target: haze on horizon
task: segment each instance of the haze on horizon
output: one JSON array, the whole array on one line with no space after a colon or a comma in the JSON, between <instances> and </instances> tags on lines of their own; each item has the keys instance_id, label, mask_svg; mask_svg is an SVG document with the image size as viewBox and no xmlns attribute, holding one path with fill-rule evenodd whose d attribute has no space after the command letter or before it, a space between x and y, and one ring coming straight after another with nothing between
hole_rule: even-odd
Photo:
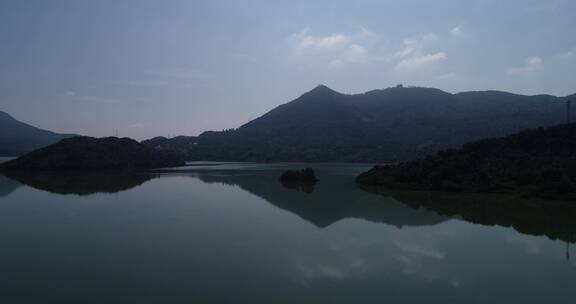
<instances>
[{"instance_id":1,"label":"haze on horizon","mask_svg":"<svg viewBox=\"0 0 576 304\"><path fill-rule=\"evenodd\" d=\"M355 93L402 84L435 87L451 92L494 89L526 94L548 94L563 96L575 93L576 64L575 1L562 0L378 1L254 1L172 1L126 0L122 1L34 0L0 0L0 111L6 111L18 119L52 131L99 136L113 135L117 128L121 135L142 139L155 136L194 135L206 130L218 130L237 127L321 84L344 93Z\"/></svg>"}]
</instances>

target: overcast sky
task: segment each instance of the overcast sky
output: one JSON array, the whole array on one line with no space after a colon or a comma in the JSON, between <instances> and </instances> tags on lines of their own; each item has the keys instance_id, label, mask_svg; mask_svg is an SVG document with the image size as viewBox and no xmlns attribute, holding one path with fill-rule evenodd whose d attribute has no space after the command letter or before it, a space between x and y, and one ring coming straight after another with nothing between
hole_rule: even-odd
<instances>
[{"instance_id":1,"label":"overcast sky","mask_svg":"<svg viewBox=\"0 0 576 304\"><path fill-rule=\"evenodd\" d=\"M451 92L493 89L526 94L544 93L561 96L576 93L576 1L532 0L362 1L264 1L76 0L0 0L0 109L25 122L56 131L98 136L113 135L116 128L121 135L141 139L159 135L196 135L203 131L237 127L321 84L345 93L357 93L399 84L435 87Z\"/></svg>"}]
</instances>

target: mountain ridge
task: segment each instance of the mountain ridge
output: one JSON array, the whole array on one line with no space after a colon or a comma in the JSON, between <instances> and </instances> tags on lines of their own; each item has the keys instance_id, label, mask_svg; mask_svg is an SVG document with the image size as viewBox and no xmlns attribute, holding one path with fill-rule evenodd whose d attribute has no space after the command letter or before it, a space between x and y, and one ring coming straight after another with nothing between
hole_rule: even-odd
<instances>
[{"instance_id":1,"label":"mountain ridge","mask_svg":"<svg viewBox=\"0 0 576 304\"><path fill-rule=\"evenodd\" d=\"M36 149L44 147L57 142L61 139L78 136L75 134L62 134L42 129L18 120L6 112L0 111L0 156L14 156L21 155Z\"/></svg>"},{"instance_id":2,"label":"mountain ridge","mask_svg":"<svg viewBox=\"0 0 576 304\"><path fill-rule=\"evenodd\" d=\"M540 94L531 96L498 91L475 91L452 94L435 88L411 87L399 86L369 91L359 94L344 94L333 90L324 85L320 85L287 103L281 104L257 118L237 128L223 131L206 131L195 137L179 137L177 141L186 143L185 147L172 139L168 139L142 142L157 148L176 149L184 153L189 160L247 161L296 161L391 162L401 161L421 157L448 148L455 148L469 141L510 134L524 129L563 123L566 118L566 101L574 96L560 97Z\"/></svg>"}]
</instances>

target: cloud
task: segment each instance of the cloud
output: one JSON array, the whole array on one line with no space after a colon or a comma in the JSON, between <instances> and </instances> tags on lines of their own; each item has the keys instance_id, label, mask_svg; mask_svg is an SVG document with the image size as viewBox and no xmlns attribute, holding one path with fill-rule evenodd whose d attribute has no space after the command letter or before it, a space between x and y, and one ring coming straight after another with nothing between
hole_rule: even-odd
<instances>
[{"instance_id":1,"label":"cloud","mask_svg":"<svg viewBox=\"0 0 576 304\"><path fill-rule=\"evenodd\" d=\"M540 69L543 64L543 61L541 57L537 56L533 56L528 58L527 57L525 65L520 67L512 67L507 70L508 75L515 75L526 74L534 72Z\"/></svg>"},{"instance_id":2,"label":"cloud","mask_svg":"<svg viewBox=\"0 0 576 304\"><path fill-rule=\"evenodd\" d=\"M304 29L304 30L297 34L293 36L294 42L294 50L299 54L303 54L307 52L322 52L345 48L350 43L350 39L347 35L341 34L333 34L326 36L314 36L308 34L308 29Z\"/></svg>"},{"instance_id":3,"label":"cloud","mask_svg":"<svg viewBox=\"0 0 576 304\"><path fill-rule=\"evenodd\" d=\"M360 26L358 31L352 34L336 33L325 35L313 35L306 29L292 35L288 39L292 52L292 57L301 63L310 66L319 66L323 68L341 68L352 64L379 63L386 65L392 69L406 71L429 67L446 60L449 56L443 51L434 49L440 39L438 35L432 32L406 38L401 41L402 48L393 52L381 43L379 36L365 28Z\"/></svg>"},{"instance_id":4,"label":"cloud","mask_svg":"<svg viewBox=\"0 0 576 304\"><path fill-rule=\"evenodd\" d=\"M145 125L142 123L135 123L128 125L128 128L135 129L139 128L143 128Z\"/></svg>"},{"instance_id":5,"label":"cloud","mask_svg":"<svg viewBox=\"0 0 576 304\"><path fill-rule=\"evenodd\" d=\"M455 37L460 37L464 35L464 33L462 29L462 26L458 25L450 30L450 34Z\"/></svg>"},{"instance_id":6,"label":"cloud","mask_svg":"<svg viewBox=\"0 0 576 304\"><path fill-rule=\"evenodd\" d=\"M134 87L141 87L167 89L185 89L196 88L208 85L215 77L214 75L205 71L199 69L187 67L167 67L163 68L147 69L140 72L142 78L115 82L114 85Z\"/></svg>"},{"instance_id":7,"label":"cloud","mask_svg":"<svg viewBox=\"0 0 576 304\"><path fill-rule=\"evenodd\" d=\"M559 54L558 57L563 58L572 58L576 57L576 48L572 48L571 50L566 51Z\"/></svg>"},{"instance_id":8,"label":"cloud","mask_svg":"<svg viewBox=\"0 0 576 304\"><path fill-rule=\"evenodd\" d=\"M124 84L129 86L138 87L161 87L166 86L169 84L167 82L163 81L154 81L146 80L148 81L140 80L130 80L125 83L121 83L119 84Z\"/></svg>"},{"instance_id":9,"label":"cloud","mask_svg":"<svg viewBox=\"0 0 576 304\"><path fill-rule=\"evenodd\" d=\"M437 77L437 79L442 80L452 80L458 78L458 76L457 74L453 72L449 72L449 73L442 74Z\"/></svg>"},{"instance_id":10,"label":"cloud","mask_svg":"<svg viewBox=\"0 0 576 304\"><path fill-rule=\"evenodd\" d=\"M239 52L235 52L227 55L230 57L239 60L243 61L247 61L253 63L257 63L258 61L258 60L255 56L245 53Z\"/></svg>"},{"instance_id":11,"label":"cloud","mask_svg":"<svg viewBox=\"0 0 576 304\"><path fill-rule=\"evenodd\" d=\"M431 66L447 59L448 58L445 52L441 51L431 51L432 48L440 38L434 33L427 33L429 34L421 35L416 37L404 39L403 42L403 48L397 51L394 55L398 61L395 66L395 70L405 70L403 71L418 69Z\"/></svg>"},{"instance_id":12,"label":"cloud","mask_svg":"<svg viewBox=\"0 0 576 304\"><path fill-rule=\"evenodd\" d=\"M320 64L330 68L338 68L348 64L366 62L370 60L369 52L364 42L375 39L376 35L363 27L360 27L360 32L355 34L349 34L335 33L327 35L313 35L309 34L309 30L305 29L291 36L289 40L294 54L299 61L308 61L312 64Z\"/></svg>"},{"instance_id":13,"label":"cloud","mask_svg":"<svg viewBox=\"0 0 576 304\"><path fill-rule=\"evenodd\" d=\"M404 39L403 41L404 45L409 46L419 47L423 47L428 44L436 41L439 39L437 35L435 33L431 32L426 34L411 38Z\"/></svg>"},{"instance_id":14,"label":"cloud","mask_svg":"<svg viewBox=\"0 0 576 304\"><path fill-rule=\"evenodd\" d=\"M206 72L199 69L186 67L171 67L173 68L153 69L149 69L143 72L149 75L162 77L169 78L179 79L194 80L206 80L215 77L211 74Z\"/></svg>"},{"instance_id":15,"label":"cloud","mask_svg":"<svg viewBox=\"0 0 576 304\"><path fill-rule=\"evenodd\" d=\"M368 52L363 46L356 44L352 44L342 53L336 58L329 63L329 66L333 67L337 67L341 66L345 64L352 63L361 62L366 60Z\"/></svg>"},{"instance_id":16,"label":"cloud","mask_svg":"<svg viewBox=\"0 0 576 304\"><path fill-rule=\"evenodd\" d=\"M107 104L115 104L120 103L123 101L122 100L115 98L106 97L91 95L81 95L74 91L68 91L64 93L64 97L69 100L76 102L100 103Z\"/></svg>"},{"instance_id":17,"label":"cloud","mask_svg":"<svg viewBox=\"0 0 576 304\"><path fill-rule=\"evenodd\" d=\"M373 32L362 26L359 26L359 28L361 32L361 36L368 37L377 37L377 35Z\"/></svg>"},{"instance_id":18,"label":"cloud","mask_svg":"<svg viewBox=\"0 0 576 304\"><path fill-rule=\"evenodd\" d=\"M403 59L396 65L396 69L401 70L405 70L418 69L423 67L430 66L443 61L447 59L447 55L443 52L438 52L436 53L413 56L409 58Z\"/></svg>"}]
</instances>

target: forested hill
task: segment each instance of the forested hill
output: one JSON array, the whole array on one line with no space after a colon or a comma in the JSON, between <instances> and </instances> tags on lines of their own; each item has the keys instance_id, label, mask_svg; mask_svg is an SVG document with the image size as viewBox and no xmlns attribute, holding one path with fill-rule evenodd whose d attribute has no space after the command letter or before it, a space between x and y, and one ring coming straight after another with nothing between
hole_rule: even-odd
<instances>
[{"instance_id":1,"label":"forested hill","mask_svg":"<svg viewBox=\"0 0 576 304\"><path fill-rule=\"evenodd\" d=\"M236 129L219 132L205 132L197 137L156 138L143 143L159 149L169 149L181 151L190 160L256 161L330 161L375 162L392 162L417 158L448 148L456 148L466 142L483 138L507 135L524 129L558 124L566 120L566 98L547 95L528 96L496 91L467 92L452 94L433 88L405 87L400 86L353 95L342 94L322 85L290 102L279 106L260 117Z\"/></svg>"},{"instance_id":2,"label":"forested hill","mask_svg":"<svg viewBox=\"0 0 576 304\"><path fill-rule=\"evenodd\" d=\"M394 189L471 192L514 192L529 195L548 197L576 198L576 124L572 123L552 127L529 130L501 138L486 139L465 144L461 149L444 151L423 159L387 166L377 166L357 178L358 183L383 186Z\"/></svg>"}]
</instances>

